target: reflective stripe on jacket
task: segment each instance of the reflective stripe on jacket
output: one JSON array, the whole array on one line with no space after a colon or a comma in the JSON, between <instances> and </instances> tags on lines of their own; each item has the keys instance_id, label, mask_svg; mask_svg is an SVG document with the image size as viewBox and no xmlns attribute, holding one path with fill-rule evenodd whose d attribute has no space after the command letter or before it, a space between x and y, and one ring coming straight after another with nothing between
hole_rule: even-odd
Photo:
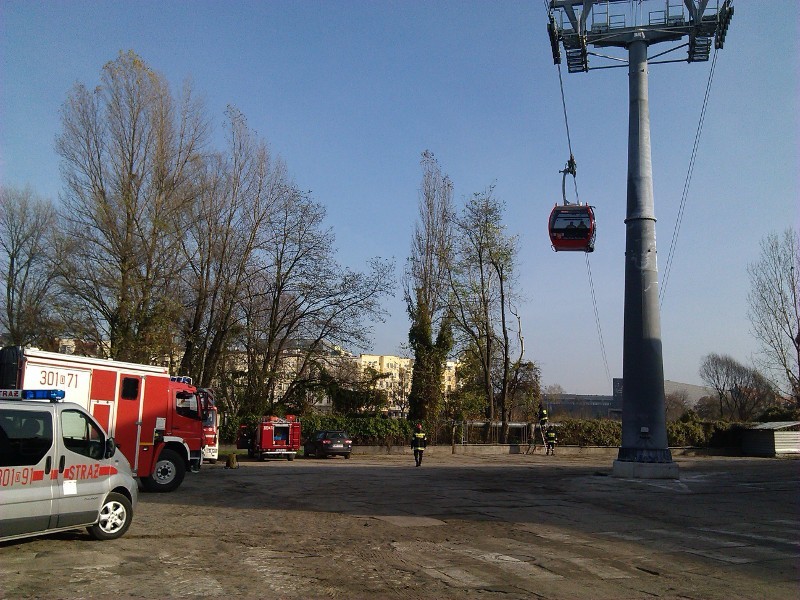
<instances>
[{"instance_id":1,"label":"reflective stripe on jacket","mask_svg":"<svg viewBox=\"0 0 800 600\"><path fill-rule=\"evenodd\" d=\"M412 448L421 450L425 448L427 444L426 434L423 432L415 432L412 439Z\"/></svg>"}]
</instances>

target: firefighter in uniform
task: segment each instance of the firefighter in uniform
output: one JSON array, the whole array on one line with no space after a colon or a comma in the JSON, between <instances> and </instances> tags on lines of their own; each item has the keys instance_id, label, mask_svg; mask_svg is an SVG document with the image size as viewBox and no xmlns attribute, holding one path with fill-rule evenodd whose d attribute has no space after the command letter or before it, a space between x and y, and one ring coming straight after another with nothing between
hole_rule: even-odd
<instances>
[{"instance_id":1,"label":"firefighter in uniform","mask_svg":"<svg viewBox=\"0 0 800 600\"><path fill-rule=\"evenodd\" d=\"M415 462L417 467L421 466L424 450L427 444L427 439L426 435L422 429L422 425L418 423L415 427L415 430L413 435L411 444L414 454Z\"/></svg>"},{"instance_id":2,"label":"firefighter in uniform","mask_svg":"<svg viewBox=\"0 0 800 600\"><path fill-rule=\"evenodd\" d=\"M547 446L545 438L545 431L547 427L548 423L548 413L546 408L541 403L538 414L539 420L539 430L543 443Z\"/></svg>"},{"instance_id":3,"label":"firefighter in uniform","mask_svg":"<svg viewBox=\"0 0 800 600\"><path fill-rule=\"evenodd\" d=\"M547 429L546 436L546 455L554 455L554 451L557 441L557 437L555 429L552 425Z\"/></svg>"}]
</instances>

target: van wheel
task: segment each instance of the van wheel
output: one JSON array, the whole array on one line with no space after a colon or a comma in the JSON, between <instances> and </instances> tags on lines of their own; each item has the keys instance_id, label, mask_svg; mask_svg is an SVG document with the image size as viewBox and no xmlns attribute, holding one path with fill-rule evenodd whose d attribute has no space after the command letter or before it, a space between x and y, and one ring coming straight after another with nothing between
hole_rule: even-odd
<instances>
[{"instance_id":1,"label":"van wheel","mask_svg":"<svg viewBox=\"0 0 800 600\"><path fill-rule=\"evenodd\" d=\"M111 540L121 537L128 529L132 521L133 515L133 511L131 503L124 495L113 492L106 497L99 514L99 519L97 523L87 528L91 536L98 540Z\"/></svg>"},{"instance_id":2,"label":"van wheel","mask_svg":"<svg viewBox=\"0 0 800 600\"><path fill-rule=\"evenodd\" d=\"M153 475L142 480L145 488L149 491L154 492L169 492L175 490L182 482L185 475L186 467L183 459L173 450L165 449L160 454L156 463Z\"/></svg>"}]
</instances>

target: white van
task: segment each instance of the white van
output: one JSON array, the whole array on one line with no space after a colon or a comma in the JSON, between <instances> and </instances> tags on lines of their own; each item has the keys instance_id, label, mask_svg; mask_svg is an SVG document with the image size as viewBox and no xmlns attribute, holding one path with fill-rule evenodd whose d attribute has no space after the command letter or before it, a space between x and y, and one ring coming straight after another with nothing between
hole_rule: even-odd
<instances>
[{"instance_id":1,"label":"white van","mask_svg":"<svg viewBox=\"0 0 800 600\"><path fill-rule=\"evenodd\" d=\"M63 402L64 392L59 390L0 390L0 541L4 541L85 527L95 539L108 540L122 536L130 526L138 496L138 489L129 464L114 442L85 410L76 404Z\"/></svg>"}]
</instances>

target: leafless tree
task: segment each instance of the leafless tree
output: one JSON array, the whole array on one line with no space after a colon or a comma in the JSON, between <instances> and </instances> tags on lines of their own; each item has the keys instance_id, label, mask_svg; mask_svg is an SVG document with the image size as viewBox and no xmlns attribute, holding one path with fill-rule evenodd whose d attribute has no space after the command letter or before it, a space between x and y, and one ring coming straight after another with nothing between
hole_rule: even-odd
<instances>
[{"instance_id":1,"label":"leafless tree","mask_svg":"<svg viewBox=\"0 0 800 600\"><path fill-rule=\"evenodd\" d=\"M719 407L719 414L723 417L745 421L751 420L764 410L775 403L775 395L771 385L765 377L755 369L741 364L730 356L720 355L712 353L704 357L700 370L700 375L704 382L716 390Z\"/></svg>"},{"instance_id":2,"label":"leafless tree","mask_svg":"<svg viewBox=\"0 0 800 600\"><path fill-rule=\"evenodd\" d=\"M566 393L564 389L560 384L556 383L557 384L550 384L546 386L543 391L543 395L545 398L559 396Z\"/></svg>"},{"instance_id":3,"label":"leafless tree","mask_svg":"<svg viewBox=\"0 0 800 600\"><path fill-rule=\"evenodd\" d=\"M719 411L718 399L712 396L703 396L696 402L694 410L700 418L710 420L716 420L722 418L722 416Z\"/></svg>"},{"instance_id":4,"label":"leafless tree","mask_svg":"<svg viewBox=\"0 0 800 600\"><path fill-rule=\"evenodd\" d=\"M486 416L490 421L495 419L495 410L499 407L504 426L501 440L505 441L507 431L509 388L512 377L512 354L517 340L521 341L520 335L512 342L509 332L513 329L509 317L514 314L513 305L514 296L513 287L517 253L516 238L506 234L502 220L503 204L493 197L493 187L485 192L474 194L464 207L462 214L456 221L455 251L448 277L450 285L451 310L454 317L460 346L464 351L476 353L476 362L481 365L486 403ZM522 360L520 342L520 355L515 362L518 367Z\"/></svg>"},{"instance_id":5,"label":"leafless tree","mask_svg":"<svg viewBox=\"0 0 800 600\"><path fill-rule=\"evenodd\" d=\"M78 321L89 325L91 330L83 333L99 342L110 339L110 355L118 359L148 362L170 351L181 304L178 282L183 265L179 244L182 234L177 227L190 200L195 161L206 138L207 127L202 107L193 97L188 83L176 100L163 77L147 66L134 52L126 52L103 67L100 85L93 89L77 83L68 96L61 113L62 129L56 144L65 185L62 219L74 244L68 260L61 261L61 280L65 291L77 300Z\"/></svg>"},{"instance_id":6,"label":"leafless tree","mask_svg":"<svg viewBox=\"0 0 800 600\"><path fill-rule=\"evenodd\" d=\"M254 410L270 410L280 398L278 394L282 360L289 349L296 357L295 377L280 396L291 396L313 362L337 347L364 348L369 344L370 323L383 318L382 298L394 290L393 262L376 258L371 260L365 273L341 267L335 259L333 232L324 226L325 209L305 194L293 188L281 195L259 232L258 250L254 253L252 270L248 274L240 315L242 329L241 344L248 352L248 384L246 394L252 401Z\"/></svg>"},{"instance_id":7,"label":"leafless tree","mask_svg":"<svg viewBox=\"0 0 800 600\"><path fill-rule=\"evenodd\" d=\"M272 158L265 142L257 138L248 127L245 117L235 108L228 107L228 148L226 152L208 155L204 160L196 178L196 189L184 215L182 248L187 267L183 275L183 316L181 331L184 348L180 372L190 374L203 386L209 386L218 370L221 358L237 327L237 314L247 290L247 280L256 268L254 255L267 240L263 239L270 220L285 196L293 193L282 162Z\"/></svg>"},{"instance_id":8,"label":"leafless tree","mask_svg":"<svg viewBox=\"0 0 800 600\"><path fill-rule=\"evenodd\" d=\"M0 297L0 326L6 334L6 342L15 345L35 344L41 347L50 347L54 337L60 334L53 309L56 246L54 237L58 230L55 209L50 202L36 196L30 188L18 189L0 186L0 285L3 293Z\"/></svg>"},{"instance_id":9,"label":"leafless tree","mask_svg":"<svg viewBox=\"0 0 800 600\"><path fill-rule=\"evenodd\" d=\"M666 419L670 422L677 421L680 417L684 415L689 408L688 393L684 390L680 390L669 393L665 397Z\"/></svg>"},{"instance_id":10,"label":"leafless tree","mask_svg":"<svg viewBox=\"0 0 800 600\"><path fill-rule=\"evenodd\" d=\"M441 168L431 152L427 151L422 154L423 177L419 193L419 217L414 229L410 256L407 262L404 278L404 297L411 324L409 332L409 343L414 355L411 390L409 397L409 419L425 419L436 415L443 399L441 382L448 354L452 347L451 325L445 300L447 285L446 275L451 257L453 208L452 199L453 187L449 178L441 173Z\"/></svg>"},{"instance_id":11,"label":"leafless tree","mask_svg":"<svg viewBox=\"0 0 800 600\"><path fill-rule=\"evenodd\" d=\"M749 305L749 316L754 336L760 341L762 349L762 364L768 372L779 374L780 387L793 396L796 405L800 408L800 241L797 230L786 229L781 236L771 234L761 241L761 255L758 261L748 266L750 282Z\"/></svg>"}]
</instances>

